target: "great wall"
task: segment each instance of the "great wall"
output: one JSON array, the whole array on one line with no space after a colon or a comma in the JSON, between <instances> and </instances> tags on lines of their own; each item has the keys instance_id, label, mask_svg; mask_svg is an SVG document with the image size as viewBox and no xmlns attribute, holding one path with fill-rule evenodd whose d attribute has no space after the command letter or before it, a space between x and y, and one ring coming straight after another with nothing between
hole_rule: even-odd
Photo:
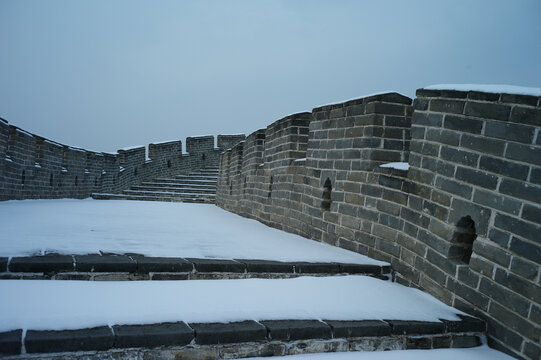
<instances>
[{"instance_id":1,"label":"great wall","mask_svg":"<svg viewBox=\"0 0 541 360\"><path fill-rule=\"evenodd\" d=\"M521 358L539 360L541 334L541 96L469 91L418 89L415 100L396 93L386 93L316 108L311 111L288 116L246 136L218 136L216 150L213 137L186 138L187 154L182 154L180 141L149 145L148 161L143 147L121 150L116 154L90 152L55 143L0 121L0 200L73 197L84 198L94 193L118 193L148 179L191 172L205 167L220 166L215 203L224 209L280 229L389 262L394 281L426 291L445 303L486 321L489 345ZM387 163L409 163L409 169L403 165L388 167Z\"/></svg>"}]
</instances>

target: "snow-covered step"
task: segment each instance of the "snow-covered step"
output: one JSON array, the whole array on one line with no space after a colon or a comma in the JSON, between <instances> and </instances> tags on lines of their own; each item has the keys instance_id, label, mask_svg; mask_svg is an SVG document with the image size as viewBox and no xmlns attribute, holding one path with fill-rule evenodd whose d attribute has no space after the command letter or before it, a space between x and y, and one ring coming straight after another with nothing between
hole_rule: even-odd
<instances>
[{"instance_id":1,"label":"snow-covered step","mask_svg":"<svg viewBox=\"0 0 541 360\"><path fill-rule=\"evenodd\" d=\"M216 181L216 177L211 176L199 175L177 175L176 174L175 179L180 180L193 180L212 181Z\"/></svg>"},{"instance_id":2,"label":"snow-covered step","mask_svg":"<svg viewBox=\"0 0 541 360\"><path fill-rule=\"evenodd\" d=\"M285 355L302 353L446 348L451 347L474 347L480 345L486 329L483 321L469 316L440 302L426 293L394 283L363 276L340 276L336 277L303 277L292 279L251 279L237 280L101 282L18 280L0 281L0 291L3 295L0 310L0 353L16 355L24 351L20 358L60 354L65 358L89 358L89 350L93 358L169 358L198 359L241 358L254 355Z\"/></svg>"},{"instance_id":3,"label":"snow-covered step","mask_svg":"<svg viewBox=\"0 0 541 360\"><path fill-rule=\"evenodd\" d=\"M216 180L204 180L184 179L180 180L175 178L174 179L170 178L156 178L155 180L156 182L165 183L173 183L190 184L209 185L213 185L215 186L217 182Z\"/></svg>"},{"instance_id":4,"label":"snow-covered step","mask_svg":"<svg viewBox=\"0 0 541 360\"><path fill-rule=\"evenodd\" d=\"M188 191L154 191L132 190L126 190L122 192L127 195L146 196L150 196L148 195L163 197L176 197L180 198L185 197L215 198L215 193L196 193Z\"/></svg>"},{"instance_id":5,"label":"snow-covered step","mask_svg":"<svg viewBox=\"0 0 541 360\"><path fill-rule=\"evenodd\" d=\"M141 191L148 191L171 192L193 193L210 194L215 194L216 190L212 188L193 187L189 186L175 186L177 187L169 186L152 186L146 185L144 186L133 186L130 190Z\"/></svg>"},{"instance_id":6,"label":"snow-covered step","mask_svg":"<svg viewBox=\"0 0 541 360\"><path fill-rule=\"evenodd\" d=\"M152 182L142 182L140 186L155 186L172 187L176 187L180 188L185 187L195 188L208 189L215 189L216 187L215 185L209 184L202 184L198 183L194 184L188 184L176 182L161 182L156 181Z\"/></svg>"}]
</instances>

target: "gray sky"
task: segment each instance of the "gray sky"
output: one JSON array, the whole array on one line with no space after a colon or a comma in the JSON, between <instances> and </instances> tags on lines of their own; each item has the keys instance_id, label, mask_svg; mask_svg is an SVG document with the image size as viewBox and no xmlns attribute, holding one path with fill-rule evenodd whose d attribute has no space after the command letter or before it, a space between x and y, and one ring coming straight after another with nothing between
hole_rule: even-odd
<instances>
[{"instance_id":1,"label":"gray sky","mask_svg":"<svg viewBox=\"0 0 541 360\"><path fill-rule=\"evenodd\" d=\"M119 0L57 1L0 0L0 117L29 131L63 143L100 151L113 151L122 147L172 139L183 139L190 135L249 133L291 113L310 110L316 106L354 98L370 93L391 90L413 97L416 89L430 84L458 83L508 84L541 87L541 0L351 1L280 0L212 1L123 1Z\"/></svg>"}]
</instances>

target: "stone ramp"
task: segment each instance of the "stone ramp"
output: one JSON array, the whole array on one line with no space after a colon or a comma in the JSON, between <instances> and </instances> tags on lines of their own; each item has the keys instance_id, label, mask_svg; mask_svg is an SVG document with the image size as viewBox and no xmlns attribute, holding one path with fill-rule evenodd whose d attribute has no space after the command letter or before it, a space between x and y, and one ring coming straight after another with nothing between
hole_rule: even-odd
<instances>
[{"instance_id":1,"label":"stone ramp","mask_svg":"<svg viewBox=\"0 0 541 360\"><path fill-rule=\"evenodd\" d=\"M0 352L11 359L86 359L90 358L141 359L207 359L242 358L256 356L278 356L311 353L346 351L372 351L476 347L481 345L485 330L485 323L473 317L461 316L461 320L434 322L379 320L351 321L315 320L288 320L246 321L226 323L187 323L183 322L135 325L118 325L72 330L53 331L39 330L29 330L25 333L21 330L0 333Z\"/></svg>"},{"instance_id":2,"label":"stone ramp","mask_svg":"<svg viewBox=\"0 0 541 360\"><path fill-rule=\"evenodd\" d=\"M185 175L178 175L168 178L160 177L153 180L143 182L139 185L135 185L119 194L111 193L92 193L93 199L108 200L129 200L152 201L177 202L200 203L215 203L216 188L218 173L218 168L214 167L206 167Z\"/></svg>"},{"instance_id":3,"label":"stone ramp","mask_svg":"<svg viewBox=\"0 0 541 360\"><path fill-rule=\"evenodd\" d=\"M199 280L203 279L288 278L308 275L319 276L358 274L382 278L390 276L390 266L343 263L286 262L250 259L236 259L232 260L220 259L191 258L171 257L150 257L134 254L100 254L78 255L49 254L40 256L0 258L0 279L42 279L65 280L112 280L116 281L129 280Z\"/></svg>"}]
</instances>

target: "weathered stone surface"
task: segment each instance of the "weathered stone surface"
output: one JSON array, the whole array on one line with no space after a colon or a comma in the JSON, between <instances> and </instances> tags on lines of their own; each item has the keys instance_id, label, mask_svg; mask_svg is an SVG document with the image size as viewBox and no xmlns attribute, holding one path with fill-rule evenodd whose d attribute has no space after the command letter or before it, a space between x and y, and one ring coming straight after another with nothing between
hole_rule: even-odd
<instances>
[{"instance_id":1,"label":"weathered stone surface","mask_svg":"<svg viewBox=\"0 0 541 360\"><path fill-rule=\"evenodd\" d=\"M68 271L73 271L74 267L72 256L67 255L49 254L51 255L24 257L16 257L12 258L9 264L9 270L12 272L41 272L46 273Z\"/></svg>"},{"instance_id":2,"label":"weathered stone surface","mask_svg":"<svg viewBox=\"0 0 541 360\"><path fill-rule=\"evenodd\" d=\"M387 336L391 334L391 328L389 324L383 321L376 320L354 321L347 321L325 320L323 321L333 328L333 338L349 338L353 337L378 336Z\"/></svg>"},{"instance_id":3,"label":"weathered stone surface","mask_svg":"<svg viewBox=\"0 0 541 360\"><path fill-rule=\"evenodd\" d=\"M43 353L73 351L100 350L105 350L109 349L113 346L114 340L113 333L109 327L104 326L95 328L76 330L48 331L42 331L28 330L25 339L25 348L28 353Z\"/></svg>"},{"instance_id":4,"label":"weathered stone surface","mask_svg":"<svg viewBox=\"0 0 541 360\"><path fill-rule=\"evenodd\" d=\"M382 267L375 265L350 264L340 263L339 266L340 270L338 270L342 273L355 274L371 274L378 275L382 273Z\"/></svg>"},{"instance_id":5,"label":"weathered stone surface","mask_svg":"<svg viewBox=\"0 0 541 360\"><path fill-rule=\"evenodd\" d=\"M486 331L486 325L484 321L480 319L474 317L462 315L458 315L462 320L459 321L441 320L445 325L447 332L456 332L454 333L463 332L481 332L481 333Z\"/></svg>"},{"instance_id":6,"label":"weathered stone surface","mask_svg":"<svg viewBox=\"0 0 541 360\"><path fill-rule=\"evenodd\" d=\"M324 323L316 320L268 320L260 322L268 329L270 340L295 340L318 339L331 339L331 327Z\"/></svg>"},{"instance_id":7,"label":"weathered stone surface","mask_svg":"<svg viewBox=\"0 0 541 360\"><path fill-rule=\"evenodd\" d=\"M205 345L208 344L222 344L266 340L267 336L267 331L264 326L254 321L244 321L242 322L220 323L191 323L187 324L195 331L195 340L197 344Z\"/></svg>"},{"instance_id":8,"label":"weathered stone surface","mask_svg":"<svg viewBox=\"0 0 541 360\"><path fill-rule=\"evenodd\" d=\"M397 335L409 335L420 334L424 335L431 334L439 334L445 332L445 327L444 323L440 322L432 322L414 321L392 320L385 320L385 322L389 323L391 327L391 333Z\"/></svg>"},{"instance_id":9,"label":"weathered stone surface","mask_svg":"<svg viewBox=\"0 0 541 360\"><path fill-rule=\"evenodd\" d=\"M114 336L114 348L126 348L147 347L151 348L159 346L186 345L190 343L194 337L194 331L183 322L176 323L165 323L145 325L119 325L113 326Z\"/></svg>"},{"instance_id":10,"label":"weathered stone surface","mask_svg":"<svg viewBox=\"0 0 541 360\"><path fill-rule=\"evenodd\" d=\"M133 257L137 263L137 272L141 273L160 272L191 272L193 269L193 264L182 258L174 258L152 257Z\"/></svg>"},{"instance_id":11,"label":"weathered stone surface","mask_svg":"<svg viewBox=\"0 0 541 360\"><path fill-rule=\"evenodd\" d=\"M0 333L0 354L7 355L15 355L20 354L22 345L22 330L13 330L15 331L3 332Z\"/></svg>"},{"instance_id":12,"label":"weathered stone surface","mask_svg":"<svg viewBox=\"0 0 541 360\"><path fill-rule=\"evenodd\" d=\"M481 345L481 341L479 337L480 336L469 335L466 335L462 336L454 336L452 339L452 347L455 348L467 348L479 346Z\"/></svg>"},{"instance_id":13,"label":"weathered stone surface","mask_svg":"<svg viewBox=\"0 0 541 360\"><path fill-rule=\"evenodd\" d=\"M293 264L291 263L275 261L261 260L238 259L234 259L238 262L246 265L246 269L248 273L293 273Z\"/></svg>"},{"instance_id":14,"label":"weathered stone surface","mask_svg":"<svg viewBox=\"0 0 541 360\"><path fill-rule=\"evenodd\" d=\"M8 267L8 258L4 257L0 257L0 272L6 272Z\"/></svg>"},{"instance_id":15,"label":"weathered stone surface","mask_svg":"<svg viewBox=\"0 0 541 360\"><path fill-rule=\"evenodd\" d=\"M245 272L245 265L236 261L232 260L210 259L204 259L188 258L187 260L193 263L194 267L197 272L222 272L241 273Z\"/></svg>"},{"instance_id":16,"label":"weathered stone surface","mask_svg":"<svg viewBox=\"0 0 541 360\"><path fill-rule=\"evenodd\" d=\"M136 262L129 257L124 255L75 255L76 271L87 272L136 272L137 268Z\"/></svg>"}]
</instances>

